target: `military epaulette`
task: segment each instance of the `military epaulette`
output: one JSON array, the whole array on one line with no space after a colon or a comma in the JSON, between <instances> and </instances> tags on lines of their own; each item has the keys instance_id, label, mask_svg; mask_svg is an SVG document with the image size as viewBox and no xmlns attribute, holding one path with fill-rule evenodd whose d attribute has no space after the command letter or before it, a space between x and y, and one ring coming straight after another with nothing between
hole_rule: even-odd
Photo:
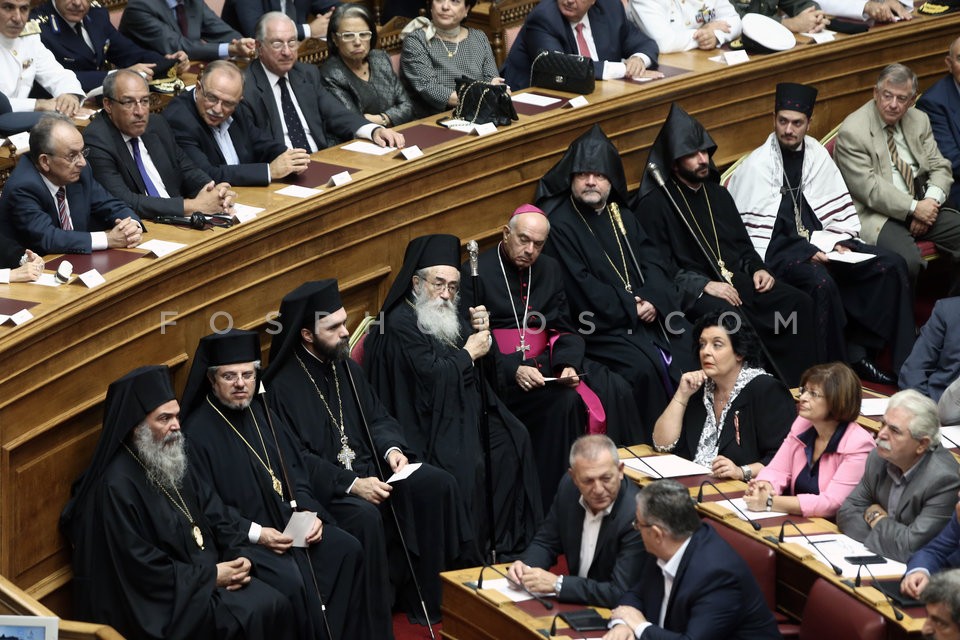
<instances>
[{"instance_id":1,"label":"military epaulette","mask_svg":"<svg viewBox=\"0 0 960 640\"><path fill-rule=\"evenodd\" d=\"M21 32L19 37L34 35L37 35L41 33L40 22L46 20L46 16L45 16L32 19L26 22Z\"/></svg>"},{"instance_id":2,"label":"military epaulette","mask_svg":"<svg viewBox=\"0 0 960 640\"><path fill-rule=\"evenodd\" d=\"M948 5L936 4L930 2L926 2L917 10L921 13L928 15L939 15L950 11L956 8Z\"/></svg>"}]
</instances>

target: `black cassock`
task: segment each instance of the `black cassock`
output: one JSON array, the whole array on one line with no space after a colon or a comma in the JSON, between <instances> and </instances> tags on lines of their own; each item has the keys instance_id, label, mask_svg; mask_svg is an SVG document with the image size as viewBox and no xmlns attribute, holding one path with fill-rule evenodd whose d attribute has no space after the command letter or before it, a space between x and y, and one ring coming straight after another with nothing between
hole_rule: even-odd
<instances>
[{"instance_id":1,"label":"black cassock","mask_svg":"<svg viewBox=\"0 0 960 640\"><path fill-rule=\"evenodd\" d=\"M188 470L180 492L187 510L201 531L204 549L197 546L188 518L147 477L142 467L126 450L120 449L106 468L83 512L77 516L73 579L79 618L111 625L127 639L222 639L301 638L300 631L295 626L291 601L259 578L260 568L254 553L236 523L229 520L221 500ZM232 560L242 555L253 561L252 581L245 587L235 592L216 587L217 563ZM170 496L179 501L179 496L169 487Z\"/></svg>"},{"instance_id":2,"label":"black cassock","mask_svg":"<svg viewBox=\"0 0 960 640\"><path fill-rule=\"evenodd\" d=\"M301 510L315 511L324 522L322 540L306 549L292 548L284 554L295 558L300 575L294 577L306 584L305 601L294 604L298 611L309 613L316 638L326 638L314 583L315 579L326 607L326 617L335 639L358 638L378 639L372 630L362 570L363 559L360 543L350 535L328 522L329 518L322 505L314 496L307 473L294 440L285 424L275 417L276 441L260 399L255 399L248 410L228 409L211 395L207 395L189 415L184 423L189 459L197 474L211 485L238 520L240 531L249 532L251 522L283 532L293 511L289 503L292 494ZM271 476L253 452L264 458L264 447L269 465L282 484L283 498L274 490ZM279 444L287 474L282 471L281 459L276 442ZM233 430L226 420L244 437L250 448ZM274 553L261 545L256 545L257 550Z\"/></svg>"},{"instance_id":3,"label":"black cassock","mask_svg":"<svg viewBox=\"0 0 960 640\"><path fill-rule=\"evenodd\" d=\"M567 197L550 210L551 233L544 250L558 259L564 274L571 312L576 329L585 338L587 355L626 379L632 387L638 411L636 421L609 435L619 444L651 443L653 426L667 404L682 373L693 368L690 326L679 314L679 294L663 265L663 258L644 232L631 211L625 207L619 208L629 244L643 273L638 275L622 235L618 244L608 208L598 213L587 207L579 208ZM635 295L649 302L657 309L657 320L646 324L637 317ZM625 290L624 273L629 274L630 291Z\"/></svg>"},{"instance_id":4,"label":"black cassock","mask_svg":"<svg viewBox=\"0 0 960 640\"><path fill-rule=\"evenodd\" d=\"M388 590L392 580L402 609L420 621L423 617L388 504L392 504L400 524L430 616L439 619L441 595L440 572L479 561L469 520L454 478L449 473L425 463L411 477L395 483L389 499L380 508L346 492L357 477L379 477L384 480L393 473L383 455L394 446L406 454L409 450L399 424L386 410L369 385L361 368L351 360L336 363L336 380L330 363L323 363L299 345L285 361L270 365L279 367L271 379L268 395L271 406L291 428L302 445L304 460L316 483L332 484L334 497L327 504L340 526L352 533L357 519L368 520L367 513L372 511L379 525L380 543L375 557L365 543L367 580L379 580L372 587L375 593ZM340 434L318 394L319 389L339 424L341 407L345 434L355 457L350 471L337 460L342 447ZM345 367L349 367L363 405L361 415ZM362 418L368 422L379 460L374 460ZM383 603L388 623L390 598L386 596ZM388 547L382 541L385 529Z\"/></svg>"},{"instance_id":5,"label":"black cassock","mask_svg":"<svg viewBox=\"0 0 960 640\"><path fill-rule=\"evenodd\" d=\"M820 249L798 234L792 198L789 193L784 193L767 254L771 270L777 277L809 294L814 301L814 317L820 361L839 360L847 362L860 359L862 353L852 357L847 352L845 337L855 344L877 351L889 344L891 348L892 371L898 371L911 350L915 337L911 287L905 262L901 256L887 249L851 240L841 243L854 251L876 255L868 261L853 264L831 261L826 264L814 263L809 260ZM781 148L786 176L790 185L802 184L803 151L792 151ZM823 226L801 193L799 205L802 224L809 232L822 230Z\"/></svg>"},{"instance_id":6,"label":"black cassock","mask_svg":"<svg viewBox=\"0 0 960 640\"><path fill-rule=\"evenodd\" d=\"M415 311L407 301L402 301L385 316L382 325L374 325L365 342L364 368L372 385L388 410L404 427L406 440L417 457L447 471L456 478L474 528L475 539L481 544L489 538L489 525L486 512L483 449L480 436L481 399L473 362L461 345L444 344L418 329ZM496 549L502 555L508 556L521 553L535 533L542 514L538 482L529 435L521 422L511 414L488 385L487 390L493 471L493 497L496 521L494 526Z\"/></svg>"},{"instance_id":7,"label":"black cassock","mask_svg":"<svg viewBox=\"0 0 960 640\"><path fill-rule=\"evenodd\" d=\"M752 280L754 272L767 267L752 245L732 196L721 186L711 181L704 182L697 191L671 180L666 183L674 199L710 256L708 260L661 190L650 191L640 202L638 216L651 238L664 252L671 273L675 276L682 295L683 310L693 320L710 311L735 309L728 302L702 292L708 282L720 280L714 270L718 268L717 247L726 269L733 273L733 283L743 304L742 309L763 342L789 387L797 384L803 371L816 362L812 317L812 302L806 294L783 282L778 282L767 292L757 294ZM786 325L794 316L795 322Z\"/></svg>"},{"instance_id":8,"label":"black cassock","mask_svg":"<svg viewBox=\"0 0 960 640\"><path fill-rule=\"evenodd\" d=\"M557 377L566 366L587 374L580 383L589 387L600 400L608 434L615 439L635 420L636 408L631 389L625 380L605 367L585 357L585 345L570 317L561 268L551 256L541 255L531 268L518 269L497 247L479 255L477 298L490 314L490 325L495 335L495 345L491 351L496 370L497 393L513 414L525 424L530 434L539 473L542 503L551 505L559 483L569 467L569 450L574 440L583 433L588 422L587 409L577 390L554 382L527 391L518 386L515 375L520 365L536 367L544 377ZM461 270L461 294L465 309L474 303L474 283L467 263ZM517 326L524 325L525 309L527 313L523 345L532 346L530 350L517 350L521 345L509 346L499 333L504 332L516 342L520 333Z\"/></svg>"}]
</instances>

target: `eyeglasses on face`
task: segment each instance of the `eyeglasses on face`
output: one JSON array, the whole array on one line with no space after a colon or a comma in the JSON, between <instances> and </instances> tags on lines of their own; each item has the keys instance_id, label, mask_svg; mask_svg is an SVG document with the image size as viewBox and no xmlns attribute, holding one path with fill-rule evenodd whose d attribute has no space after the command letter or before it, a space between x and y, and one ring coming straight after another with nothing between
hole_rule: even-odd
<instances>
[{"instance_id":1,"label":"eyeglasses on face","mask_svg":"<svg viewBox=\"0 0 960 640\"><path fill-rule=\"evenodd\" d=\"M266 43L268 47L274 51L279 52L285 49L289 49L293 51L297 50L298 44L298 39L291 39L286 41L274 40Z\"/></svg>"},{"instance_id":2,"label":"eyeglasses on face","mask_svg":"<svg viewBox=\"0 0 960 640\"><path fill-rule=\"evenodd\" d=\"M822 392L814 390L810 388L800 386L799 389L799 395L802 396L806 394L815 399L820 399L824 397L824 395Z\"/></svg>"},{"instance_id":3,"label":"eyeglasses on face","mask_svg":"<svg viewBox=\"0 0 960 640\"><path fill-rule=\"evenodd\" d=\"M115 100L117 99L107 97L108 100L117 105L122 109L128 111L132 111L137 106L148 110L152 102L149 95L138 99L130 98L126 98L122 100Z\"/></svg>"},{"instance_id":4,"label":"eyeglasses on face","mask_svg":"<svg viewBox=\"0 0 960 640\"><path fill-rule=\"evenodd\" d=\"M368 31L350 32L349 31L339 32L336 34L339 39L344 42L353 42L359 40L364 42L372 40L372 31L366 30Z\"/></svg>"},{"instance_id":5,"label":"eyeglasses on face","mask_svg":"<svg viewBox=\"0 0 960 640\"><path fill-rule=\"evenodd\" d=\"M219 103L224 109L233 110L238 106L238 102L225 100L209 93L199 82L197 85L202 99L206 105L211 107L216 105Z\"/></svg>"},{"instance_id":6,"label":"eyeglasses on face","mask_svg":"<svg viewBox=\"0 0 960 640\"><path fill-rule=\"evenodd\" d=\"M75 151L65 155L60 155L51 153L46 155L63 159L73 165L77 165L81 162L81 158L86 158L89 154L90 148L85 147L79 151Z\"/></svg>"}]
</instances>

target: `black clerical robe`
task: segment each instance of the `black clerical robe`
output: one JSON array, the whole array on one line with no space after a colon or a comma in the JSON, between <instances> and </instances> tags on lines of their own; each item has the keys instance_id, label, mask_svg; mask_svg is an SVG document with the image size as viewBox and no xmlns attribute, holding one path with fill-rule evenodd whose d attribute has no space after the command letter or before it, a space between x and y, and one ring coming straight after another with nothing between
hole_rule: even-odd
<instances>
[{"instance_id":1,"label":"black clerical robe","mask_svg":"<svg viewBox=\"0 0 960 640\"><path fill-rule=\"evenodd\" d=\"M663 258L642 229L633 213L625 207L618 209L626 231L627 242L615 232L608 208L598 213L586 207L577 207L569 197L559 201L549 212L551 232L544 251L557 259L562 268L573 321L586 343L586 355L625 378L631 386L638 412L632 422L610 436L620 444L651 443L653 426L667 404L682 373L693 368L688 324L679 314L679 295L663 264ZM638 319L635 297L648 301L657 309L657 319L649 324ZM631 256L635 257L642 273L638 273Z\"/></svg>"},{"instance_id":2,"label":"black clerical robe","mask_svg":"<svg viewBox=\"0 0 960 640\"><path fill-rule=\"evenodd\" d=\"M334 496L328 506L340 525L353 534L358 512L365 513L372 509L380 526L380 544L373 554L364 539L368 582L376 578L375 591L389 590L391 581L395 585L397 599L407 614L419 620L423 617L415 588L410 579L399 536L388 508L393 505L431 618L439 620L441 595L440 572L479 560L469 520L454 478L449 473L425 463L411 477L395 483L388 502L382 503L382 514L374 505L346 493L357 478L377 477L385 481L392 473L384 455L393 447L410 454L400 424L388 413L371 388L360 366L351 360L335 363L321 362L300 344L285 361L270 364L279 368L271 379L268 395L270 405L291 428L299 440L305 461L317 482L333 482ZM325 399L338 424L342 418L349 447L357 457L351 461L352 470L347 470L337 458L342 448L340 431L334 424L320 395ZM393 598L385 595L382 604L390 623L389 605ZM357 396L353 393L346 367L357 385ZM364 427L364 418L369 426L369 437ZM384 545L384 522L387 533Z\"/></svg>"},{"instance_id":3,"label":"black clerical robe","mask_svg":"<svg viewBox=\"0 0 960 640\"><path fill-rule=\"evenodd\" d=\"M259 397L245 410L229 409L209 394L188 416L183 426L189 458L198 475L210 484L237 518L240 530L248 533L252 522L283 531L293 512L289 502L294 497L299 509L317 512L324 521L323 539L306 549L294 548L285 553L295 558L303 581L308 585L306 602L302 603L311 616L316 638L324 637L324 624L313 586L315 580L326 607L326 622L335 638L376 638L369 628L371 616L367 614L366 586L362 574L362 549L356 539L328 522L329 516L315 496L297 446L286 425L274 415L271 423L277 429L274 435ZM283 498L274 490L272 478L263 463L269 464L282 486Z\"/></svg>"},{"instance_id":4,"label":"black clerical robe","mask_svg":"<svg viewBox=\"0 0 960 640\"><path fill-rule=\"evenodd\" d=\"M231 521L218 497L188 470L178 494L168 487L169 497L147 478L145 471L127 450L120 449L108 466L71 534L74 550L74 584L76 609L80 618L110 625L129 639L223 639L301 638L293 619L293 606L289 599L259 578L259 567L236 522ZM230 591L216 586L217 564L244 556L254 561L251 583L238 591ZM197 545L188 517L171 501L182 497L184 507L201 531L203 548Z\"/></svg>"},{"instance_id":5,"label":"black clerical robe","mask_svg":"<svg viewBox=\"0 0 960 640\"><path fill-rule=\"evenodd\" d=\"M481 397L473 362L463 346L446 344L420 331L413 306L403 300L387 314L382 325L375 325L365 341L364 367L372 385L388 410L404 426L406 439L417 457L447 471L455 477L473 523L476 540L489 540L489 525L486 511L483 448L480 435ZM493 496L496 523L492 524L497 552L508 555L520 553L531 539L542 516L539 488L529 437L524 427L501 402L491 387L487 385L488 411L491 437Z\"/></svg>"},{"instance_id":6,"label":"black clerical robe","mask_svg":"<svg viewBox=\"0 0 960 640\"><path fill-rule=\"evenodd\" d=\"M730 304L703 291L709 281L721 281L716 272L719 268L718 259L723 259L725 268L733 274L733 283L743 304L742 309L763 342L789 387L797 384L803 371L816 362L812 321L812 303L809 296L785 283L778 282L768 292L756 293L752 275L767 267L752 245L732 196L720 185L708 180L696 191L671 179L667 184L671 194L696 234L696 239L678 217L662 190L653 190L640 201L642 223L653 241L662 249L671 275L675 277L681 292L684 311L692 321L712 310L733 310Z\"/></svg>"},{"instance_id":7,"label":"black clerical robe","mask_svg":"<svg viewBox=\"0 0 960 640\"><path fill-rule=\"evenodd\" d=\"M840 243L853 251L872 254L876 258L854 264L831 261L825 264L810 261L819 248L798 232L794 204L798 205L802 226L810 232L822 230L823 225L797 186L802 185L803 149L793 151L781 148L785 177L784 192L774 226L767 255L771 272L779 279L807 293L813 300L815 331L818 347L818 361L840 360L847 362L859 360L867 354L850 355L847 350L847 341L875 352L890 344L892 371L898 371L911 350L915 338L911 287L906 264L902 257L892 251L855 240L846 240ZM810 183L805 188L816 189L816 183Z\"/></svg>"},{"instance_id":8,"label":"black clerical robe","mask_svg":"<svg viewBox=\"0 0 960 640\"><path fill-rule=\"evenodd\" d=\"M569 449L575 439L585 432L588 421L586 401L594 405L593 425L601 418L600 426L611 436L618 436L635 419L636 408L629 385L618 375L585 357L585 343L571 320L560 266L551 256L541 255L530 268L517 269L498 246L479 255L477 289L467 263L461 270L461 298L472 306L476 301L486 307L495 339L490 358L495 364L497 392L514 415L524 423L530 434L540 479L542 503L551 505L560 479L567 473ZM585 401L574 388L554 383L524 391L516 382L516 373L520 366L534 367L545 377L557 377L566 366L586 375L580 383L589 388ZM527 350L516 350L522 345L510 346L522 332Z\"/></svg>"}]
</instances>

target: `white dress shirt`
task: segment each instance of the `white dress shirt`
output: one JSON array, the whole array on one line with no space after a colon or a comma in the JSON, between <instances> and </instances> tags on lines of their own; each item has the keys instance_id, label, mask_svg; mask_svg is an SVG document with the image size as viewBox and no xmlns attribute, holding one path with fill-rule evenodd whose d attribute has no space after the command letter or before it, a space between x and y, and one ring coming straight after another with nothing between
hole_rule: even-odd
<instances>
[{"instance_id":1,"label":"white dress shirt","mask_svg":"<svg viewBox=\"0 0 960 640\"><path fill-rule=\"evenodd\" d=\"M170 197L162 179L144 143L142 138L138 138L142 162L147 173L154 185L160 197ZM135 162L135 158L132 145L130 143L132 137L121 133L123 139L127 150Z\"/></svg>"},{"instance_id":2,"label":"white dress shirt","mask_svg":"<svg viewBox=\"0 0 960 640\"><path fill-rule=\"evenodd\" d=\"M582 578L586 578L591 567L595 555L597 542L603 519L611 513L613 508L613 503L599 513L594 514L581 495L579 503L584 509L584 514L580 553L580 565L577 575Z\"/></svg>"},{"instance_id":3,"label":"white dress shirt","mask_svg":"<svg viewBox=\"0 0 960 640\"><path fill-rule=\"evenodd\" d=\"M588 14L584 14L583 18L577 23L568 23L574 35L574 39L576 43L576 25L583 24L582 34L589 50L591 59L598 61L600 60L597 51L595 41L593 37ZM626 74L626 66L624 62L603 60L602 80L623 78ZM635 53L629 57L639 57L643 62L645 67L649 67L651 63L650 59L646 54L640 53ZM599 34L602 36L608 35L606 34Z\"/></svg>"},{"instance_id":4,"label":"white dress shirt","mask_svg":"<svg viewBox=\"0 0 960 640\"><path fill-rule=\"evenodd\" d=\"M108 248L107 232L98 231L96 232L89 232L91 239L91 250L103 250ZM59 214L56 195L61 187L52 183L46 176L41 175L42 180L50 192L53 204L53 210ZM65 200L65 208L68 215L70 215L70 208L69 199Z\"/></svg>"}]
</instances>

